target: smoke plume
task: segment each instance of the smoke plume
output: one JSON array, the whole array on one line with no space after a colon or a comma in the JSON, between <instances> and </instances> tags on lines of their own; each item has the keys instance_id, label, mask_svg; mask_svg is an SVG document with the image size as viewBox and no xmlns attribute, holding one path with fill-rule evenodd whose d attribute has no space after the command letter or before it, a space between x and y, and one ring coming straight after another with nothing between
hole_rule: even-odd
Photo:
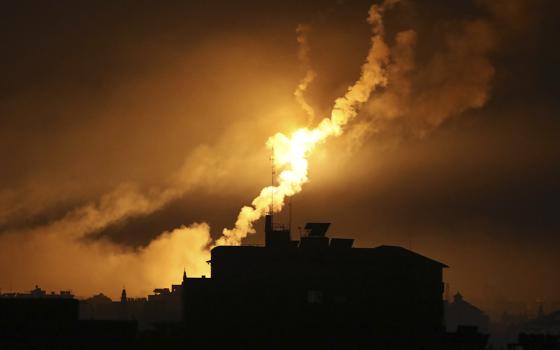
<instances>
[{"instance_id":1,"label":"smoke plume","mask_svg":"<svg viewBox=\"0 0 560 350\"><path fill-rule=\"evenodd\" d=\"M305 99L304 95L310 85L316 77L316 72L311 68L310 59L310 48L308 40L309 33L312 28L308 25L303 25L299 24L296 30L297 36L297 41L299 45L298 58L305 72L305 76L300 82L294 92L295 99L306 114L308 119L308 124L311 124L315 118L315 112L314 110Z\"/></svg>"},{"instance_id":2,"label":"smoke plume","mask_svg":"<svg viewBox=\"0 0 560 350\"><path fill-rule=\"evenodd\" d=\"M411 30L398 33L395 44L391 49L391 63L387 71L388 82L384 90L369 100L364 109L373 133L393 128L400 127L417 136L423 136L449 119L471 109L481 108L488 101L495 70L489 59L489 55L496 47L495 31L489 20L476 20L452 22L447 24L448 29L441 39L443 48L436 48L428 59L419 62L415 61L415 45L418 39L416 32Z\"/></svg>"},{"instance_id":3,"label":"smoke plume","mask_svg":"<svg viewBox=\"0 0 560 350\"><path fill-rule=\"evenodd\" d=\"M155 286L162 286L162 282L169 283L179 280L184 267L193 275L209 274L209 268L206 262L209 258L207 247L210 240L209 227L205 224L194 224L188 227L181 227L169 232L164 232L147 246L136 250L128 249L105 240L85 241L76 240L70 232L61 232L57 230L62 225L53 225L51 230L43 230L27 234L24 240L13 234L3 235L0 247L0 272L4 279L4 290L25 286L31 287L36 284L48 289L64 288L70 290L79 284L78 293L95 293L101 290L110 295L116 296L123 285L135 295L147 295ZM13 280L17 280L17 284L13 286Z\"/></svg>"},{"instance_id":4,"label":"smoke plume","mask_svg":"<svg viewBox=\"0 0 560 350\"><path fill-rule=\"evenodd\" d=\"M384 39L384 30L382 18L383 12L394 5L398 1L386 1L381 5L372 5L367 19L372 28L371 48L368 53L366 61L361 70L361 75L357 82L349 88L346 94L335 101L330 118L324 118L314 129L302 128L296 131L290 137L280 132L273 136L267 141L267 146L273 150L273 159L275 167L282 169L277 177L278 185L265 187L253 201L251 206L245 206L240 210L234 229L223 229L223 236L216 241L216 245L239 245L248 234L255 232L253 223L266 214L268 210L275 212L281 211L286 197L292 196L302 190L302 186L308 181L308 158L316 146L331 136L339 136L348 122L357 116L359 108L368 100L371 93L376 87L385 85L387 81L386 72L386 67L389 57L389 51Z\"/></svg>"},{"instance_id":5,"label":"smoke plume","mask_svg":"<svg viewBox=\"0 0 560 350\"><path fill-rule=\"evenodd\" d=\"M221 145L214 147L200 147L191 154L180 169L166 178L163 184L145 189L133 183L123 184L95 201L75 208L59 219L31 229L11 230L0 235L0 274L14 280L16 269L19 286L38 283L50 289L79 284L81 293L113 290L123 284L135 293L145 293L155 286L161 286L178 280L184 267L189 275L207 274L210 247L220 245L238 245L250 234L255 233L254 223L269 211L281 212L286 198L297 194L308 180L308 160L318 145L330 138L355 129L356 125L349 125L359 115L360 125L376 133L394 126L404 126L415 134L422 136L448 119L469 109L482 107L488 101L494 70L488 57L496 45L494 27L486 20L453 21L442 35L443 49L437 46L428 57L421 60L416 57L416 45L424 39L414 29L398 32L393 42L387 41L383 15L399 2L394 0L387 0L380 5L371 5L367 19L372 33L369 51L357 81L347 89L346 93L335 101L329 116L310 127L318 115L303 96L317 75L311 64L309 38L311 27L302 25L297 27L298 59L305 74L294 92L295 99L308 117L308 127L301 128L290 134L278 133L267 139L266 146L273 151L274 166L279 172L276 185L264 187L250 205L242 207L232 229L223 229L221 238L212 243L209 226L203 222L164 232L146 246L138 249L126 249L105 239L90 239L92 234L133 217L149 215L188 193L193 187L218 187L227 174L239 172L237 160L246 157L255 149L236 153L229 148L232 143L241 144L245 139L245 131L238 141L226 135ZM0 190L0 224L13 215L16 193Z\"/></svg>"},{"instance_id":6,"label":"smoke plume","mask_svg":"<svg viewBox=\"0 0 560 350\"><path fill-rule=\"evenodd\" d=\"M208 178L209 168L213 166L216 159L207 148L201 147L188 158L182 168L168 179L166 186L143 191L135 184L123 184L97 201L79 207L69 212L63 217L50 223L32 228L4 232L0 237L0 273L8 280L18 280L18 286L39 284L46 287L66 286L70 290L69 282L80 285L80 291L93 293L100 290L118 292L115 288L124 284L136 293L148 293L151 287L178 280L181 272L186 267L191 275L209 274L209 268L205 262L209 257L210 230L207 224L195 224L163 233L145 247L136 250L128 249L105 239L89 240L89 235L131 217L150 214L187 192L194 186L199 186L208 181L217 181L216 177ZM4 288L12 289L13 285L9 282ZM16 270L18 276L11 276ZM68 266L68 261L75 262Z\"/></svg>"}]
</instances>

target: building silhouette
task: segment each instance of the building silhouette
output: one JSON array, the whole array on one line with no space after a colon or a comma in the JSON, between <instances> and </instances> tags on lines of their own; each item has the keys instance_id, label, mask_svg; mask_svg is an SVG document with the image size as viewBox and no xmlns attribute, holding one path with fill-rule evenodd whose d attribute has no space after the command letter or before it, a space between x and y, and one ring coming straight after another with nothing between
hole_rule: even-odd
<instances>
[{"instance_id":1,"label":"building silhouette","mask_svg":"<svg viewBox=\"0 0 560 350\"><path fill-rule=\"evenodd\" d=\"M369 349L386 350L415 349L419 350L484 349L489 338L472 326L459 326L455 332L445 332L442 274L445 264L398 246L381 246L373 248L353 248L353 239L327 238L329 223L308 223L300 240L291 240L289 229L274 225L269 214L265 219L265 246L219 246L211 250L211 277L188 277L184 270L182 283L166 288L159 288L146 298L130 298L123 287L120 299L115 302L102 294L78 302L70 292L48 293L37 287L29 293L0 295L0 349L191 349L244 348Z\"/></svg>"},{"instance_id":2,"label":"building silhouette","mask_svg":"<svg viewBox=\"0 0 560 350\"><path fill-rule=\"evenodd\" d=\"M218 333L220 337L209 338L217 347L224 338L241 346L307 346L321 348L353 346L364 347L375 345L378 349L432 349L443 340L444 328L443 289L442 272L446 265L401 247L393 246L381 246L374 248L354 248L352 239L327 238L328 223L308 223L305 227L305 235L298 241L291 240L289 230L273 225L271 215L265 217L265 246L220 246L211 250L211 278L186 278L183 283L184 319L188 330L193 330L193 334Z\"/></svg>"},{"instance_id":3,"label":"building silhouette","mask_svg":"<svg viewBox=\"0 0 560 350\"><path fill-rule=\"evenodd\" d=\"M144 298L134 298L128 297L124 288L121 293L121 298L117 302L102 294L96 295L90 298L79 301L79 318L82 320L133 320L137 321L140 329L146 329L153 328L156 323L161 322L180 322L182 319L182 284L175 284L168 288L156 288L153 293Z\"/></svg>"},{"instance_id":4,"label":"building silhouette","mask_svg":"<svg viewBox=\"0 0 560 350\"><path fill-rule=\"evenodd\" d=\"M556 334L538 333L520 333L518 336L518 341L514 343L508 345L508 350L560 350L560 335Z\"/></svg>"},{"instance_id":5,"label":"building silhouette","mask_svg":"<svg viewBox=\"0 0 560 350\"><path fill-rule=\"evenodd\" d=\"M79 321L78 316L78 301L69 291L63 291L59 293L48 293L36 286L34 290L27 293L9 293L0 295L0 349L107 349L119 349L127 346L134 341L137 328L136 321Z\"/></svg>"},{"instance_id":6,"label":"building silhouette","mask_svg":"<svg viewBox=\"0 0 560 350\"><path fill-rule=\"evenodd\" d=\"M484 332L488 332L489 328L489 318L482 310L465 300L461 294L457 292L454 297L452 302L445 302L445 320L447 331L455 331L460 326L473 326Z\"/></svg>"},{"instance_id":7,"label":"building silhouette","mask_svg":"<svg viewBox=\"0 0 560 350\"><path fill-rule=\"evenodd\" d=\"M28 293L6 293L0 295L0 324L4 326L9 324L23 326L33 324L49 324L53 326L67 324L75 321L78 317L78 303L70 291L62 291L59 293L48 293L37 286Z\"/></svg>"}]
</instances>

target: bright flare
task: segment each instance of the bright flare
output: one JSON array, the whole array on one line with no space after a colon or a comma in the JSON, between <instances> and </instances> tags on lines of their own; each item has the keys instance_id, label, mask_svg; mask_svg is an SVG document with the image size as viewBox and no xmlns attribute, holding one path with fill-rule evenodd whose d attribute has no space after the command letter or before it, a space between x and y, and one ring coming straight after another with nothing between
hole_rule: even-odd
<instances>
[{"instance_id":1,"label":"bright flare","mask_svg":"<svg viewBox=\"0 0 560 350\"><path fill-rule=\"evenodd\" d=\"M300 192L304 183L308 182L308 159L317 145L325 141L328 137L341 135L348 121L357 116L359 107L368 100L371 93L377 86L384 86L387 80L386 75L386 68L389 58L389 50L383 38L384 31L382 17L384 10L389 8L398 1L392 0L387 0L381 5L371 5L367 22L371 24L373 33L371 45L366 62L362 67L360 79L350 87L345 95L336 100L330 118L324 118L314 129L302 128L295 131L289 136L282 133L278 133L268 139L267 146L273 150L275 168L281 169L277 179L278 185L265 187L253 201L251 206L245 206L240 210L234 229L223 229L223 236L216 241L215 245L240 245L242 240L249 234L255 232L253 223L264 215L272 208L274 213L282 210L285 198Z\"/></svg>"}]
</instances>

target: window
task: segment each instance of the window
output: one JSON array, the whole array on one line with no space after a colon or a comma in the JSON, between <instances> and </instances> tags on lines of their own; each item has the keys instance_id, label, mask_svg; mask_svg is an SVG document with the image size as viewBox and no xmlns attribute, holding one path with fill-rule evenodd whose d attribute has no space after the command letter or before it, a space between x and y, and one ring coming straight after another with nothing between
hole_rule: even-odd
<instances>
[{"instance_id":1,"label":"window","mask_svg":"<svg viewBox=\"0 0 560 350\"><path fill-rule=\"evenodd\" d=\"M323 293L322 291L314 290L309 290L307 294L307 302L310 304L322 304L323 302Z\"/></svg>"}]
</instances>

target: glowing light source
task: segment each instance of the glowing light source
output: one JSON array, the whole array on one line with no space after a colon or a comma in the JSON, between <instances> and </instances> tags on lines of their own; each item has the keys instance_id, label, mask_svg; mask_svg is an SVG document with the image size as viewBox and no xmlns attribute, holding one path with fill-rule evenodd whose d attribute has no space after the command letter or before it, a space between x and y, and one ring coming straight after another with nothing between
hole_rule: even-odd
<instances>
[{"instance_id":1,"label":"glowing light source","mask_svg":"<svg viewBox=\"0 0 560 350\"><path fill-rule=\"evenodd\" d=\"M344 128L350 120L357 116L359 107L368 100L371 93L377 86L382 86L386 84L386 67L389 57L389 50L383 39L383 33L382 12L393 5L398 1L392 0L387 0L381 5L374 5L370 8L368 20L372 27L373 35L371 41L371 46L365 63L362 67L361 75L357 82L349 88L346 94L336 100L333 109L329 118L324 118L314 129L304 128L298 129L289 136L282 133L277 133L268 139L267 146L273 150L273 158L275 167L281 170L277 177L278 185L265 187L253 201L251 206L245 206L240 210L234 229L224 229L223 234L214 245L239 245L243 239L250 233L254 233L253 223L267 213L271 208L274 213L282 210L285 198L293 195L301 191L303 186L308 180L308 158L312 153L315 147L331 136L337 136L342 134ZM306 88L300 88L301 92Z\"/></svg>"}]
</instances>

